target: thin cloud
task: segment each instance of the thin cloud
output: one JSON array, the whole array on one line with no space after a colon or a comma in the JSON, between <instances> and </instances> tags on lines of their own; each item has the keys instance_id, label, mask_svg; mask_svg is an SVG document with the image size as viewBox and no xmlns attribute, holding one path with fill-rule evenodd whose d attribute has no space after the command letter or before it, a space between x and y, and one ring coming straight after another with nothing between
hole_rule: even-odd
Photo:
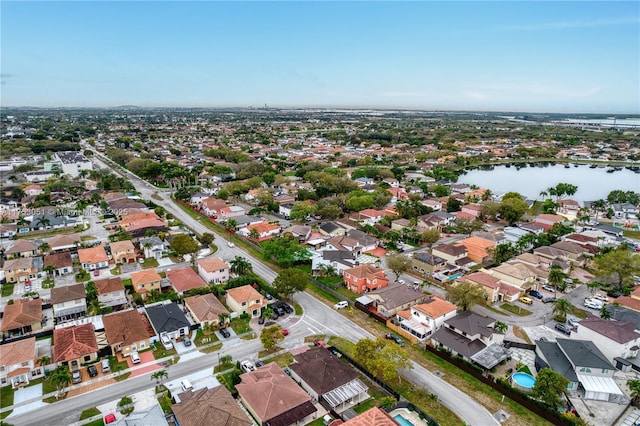
<instances>
[{"instance_id":1,"label":"thin cloud","mask_svg":"<svg viewBox=\"0 0 640 426\"><path fill-rule=\"evenodd\" d=\"M628 24L636 24L640 23L640 18L636 17L621 17L623 18L582 21L562 21L532 24L507 26L499 28L500 30L507 31L536 31L555 30L572 29L613 26Z\"/></svg>"}]
</instances>

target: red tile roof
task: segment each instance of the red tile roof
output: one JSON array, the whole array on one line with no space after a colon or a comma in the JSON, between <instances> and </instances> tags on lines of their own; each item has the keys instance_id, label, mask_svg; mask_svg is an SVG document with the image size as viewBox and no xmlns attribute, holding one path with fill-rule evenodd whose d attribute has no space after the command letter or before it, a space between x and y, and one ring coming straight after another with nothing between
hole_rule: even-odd
<instances>
[{"instance_id":1,"label":"red tile roof","mask_svg":"<svg viewBox=\"0 0 640 426\"><path fill-rule=\"evenodd\" d=\"M31 300L23 299L16 299L12 305L6 305L0 327L0 331L8 331L12 330L36 323L40 323L42 320L42 302L38 299Z\"/></svg>"},{"instance_id":2,"label":"red tile roof","mask_svg":"<svg viewBox=\"0 0 640 426\"><path fill-rule=\"evenodd\" d=\"M94 330L93 324L89 323L81 325L55 329L53 337L54 349L54 362L62 362L75 360L84 356L92 354L98 351L98 347Z\"/></svg>"},{"instance_id":3,"label":"red tile roof","mask_svg":"<svg viewBox=\"0 0 640 426\"><path fill-rule=\"evenodd\" d=\"M207 285L193 269L190 266L173 270L166 270L166 276L176 291L180 293L196 288L206 287Z\"/></svg>"},{"instance_id":4,"label":"red tile roof","mask_svg":"<svg viewBox=\"0 0 640 426\"><path fill-rule=\"evenodd\" d=\"M26 339L5 344L0 345L0 365L7 366L29 361L34 359L36 355L36 337L32 337Z\"/></svg>"}]
</instances>

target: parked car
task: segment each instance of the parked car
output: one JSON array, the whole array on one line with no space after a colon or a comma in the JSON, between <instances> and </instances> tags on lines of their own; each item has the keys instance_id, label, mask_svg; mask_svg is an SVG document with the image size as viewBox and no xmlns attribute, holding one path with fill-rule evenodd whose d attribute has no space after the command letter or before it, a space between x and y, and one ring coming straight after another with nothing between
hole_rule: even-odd
<instances>
[{"instance_id":1,"label":"parked car","mask_svg":"<svg viewBox=\"0 0 640 426\"><path fill-rule=\"evenodd\" d=\"M568 323L573 327L577 326L579 324L580 320L580 319L574 317L570 317L569 319L568 317Z\"/></svg>"},{"instance_id":2,"label":"parked car","mask_svg":"<svg viewBox=\"0 0 640 426\"><path fill-rule=\"evenodd\" d=\"M287 304L283 304L283 306L282 306L285 311L285 313L290 314L294 312L293 308L289 305Z\"/></svg>"},{"instance_id":3,"label":"parked car","mask_svg":"<svg viewBox=\"0 0 640 426\"><path fill-rule=\"evenodd\" d=\"M277 320L279 317L278 313L274 310L274 312L273 310L270 318L272 319L270 320Z\"/></svg>"},{"instance_id":4,"label":"parked car","mask_svg":"<svg viewBox=\"0 0 640 426\"><path fill-rule=\"evenodd\" d=\"M334 309L339 309L346 308L348 306L348 302L346 301L340 301L334 305Z\"/></svg>"},{"instance_id":5,"label":"parked car","mask_svg":"<svg viewBox=\"0 0 640 426\"><path fill-rule=\"evenodd\" d=\"M192 342L188 336L183 336L183 338L182 340L184 345L187 347L192 345Z\"/></svg>"},{"instance_id":6,"label":"parked car","mask_svg":"<svg viewBox=\"0 0 640 426\"><path fill-rule=\"evenodd\" d=\"M544 297L541 293L537 292L539 291L531 290L529 294L534 297L538 299L542 299Z\"/></svg>"},{"instance_id":7,"label":"parked car","mask_svg":"<svg viewBox=\"0 0 640 426\"><path fill-rule=\"evenodd\" d=\"M265 293L265 298L268 300L273 300L273 296L269 293Z\"/></svg>"},{"instance_id":8,"label":"parked car","mask_svg":"<svg viewBox=\"0 0 640 426\"><path fill-rule=\"evenodd\" d=\"M171 340L167 334L161 334L160 337L162 343L165 349L168 350L172 349L173 347Z\"/></svg>"},{"instance_id":9,"label":"parked car","mask_svg":"<svg viewBox=\"0 0 640 426\"><path fill-rule=\"evenodd\" d=\"M140 363L140 359L139 355L137 351L135 351L131 353L130 356L132 363L135 364Z\"/></svg>"},{"instance_id":10,"label":"parked car","mask_svg":"<svg viewBox=\"0 0 640 426\"><path fill-rule=\"evenodd\" d=\"M385 338L393 341L400 346L404 346L404 341L398 336L394 334L390 333L385 335Z\"/></svg>"},{"instance_id":11,"label":"parked car","mask_svg":"<svg viewBox=\"0 0 640 426\"><path fill-rule=\"evenodd\" d=\"M565 324L561 323L556 323L555 325L555 329L558 330L563 333L569 335L571 334L571 328Z\"/></svg>"},{"instance_id":12,"label":"parked car","mask_svg":"<svg viewBox=\"0 0 640 426\"><path fill-rule=\"evenodd\" d=\"M556 299L553 297L544 297L542 300L543 303L553 303Z\"/></svg>"},{"instance_id":13,"label":"parked car","mask_svg":"<svg viewBox=\"0 0 640 426\"><path fill-rule=\"evenodd\" d=\"M109 359L103 359L101 362L101 369L103 373L111 371L110 370L110 364Z\"/></svg>"},{"instance_id":14,"label":"parked car","mask_svg":"<svg viewBox=\"0 0 640 426\"><path fill-rule=\"evenodd\" d=\"M80 383L82 379L80 370L73 370L72 373L72 383L75 384Z\"/></svg>"},{"instance_id":15,"label":"parked car","mask_svg":"<svg viewBox=\"0 0 640 426\"><path fill-rule=\"evenodd\" d=\"M92 366L88 366L87 371L90 377L94 377L98 375L98 371L95 365L90 365Z\"/></svg>"},{"instance_id":16,"label":"parked car","mask_svg":"<svg viewBox=\"0 0 640 426\"><path fill-rule=\"evenodd\" d=\"M97 269L95 270L94 271L93 275L97 277L98 275L99 277L99 270Z\"/></svg>"},{"instance_id":17,"label":"parked car","mask_svg":"<svg viewBox=\"0 0 640 426\"><path fill-rule=\"evenodd\" d=\"M223 329L220 330L221 335L225 338L229 338L231 335L229 331L223 328Z\"/></svg>"},{"instance_id":18,"label":"parked car","mask_svg":"<svg viewBox=\"0 0 640 426\"><path fill-rule=\"evenodd\" d=\"M523 296L522 295L519 299L519 301L523 303L528 305L532 305L533 301L531 298Z\"/></svg>"},{"instance_id":19,"label":"parked car","mask_svg":"<svg viewBox=\"0 0 640 426\"><path fill-rule=\"evenodd\" d=\"M607 296L613 298L617 298L623 295L622 294L622 293L615 291L608 291L607 294Z\"/></svg>"},{"instance_id":20,"label":"parked car","mask_svg":"<svg viewBox=\"0 0 640 426\"><path fill-rule=\"evenodd\" d=\"M285 311L282 306L276 306L272 309L279 315L277 316L283 316L285 315Z\"/></svg>"},{"instance_id":21,"label":"parked car","mask_svg":"<svg viewBox=\"0 0 640 426\"><path fill-rule=\"evenodd\" d=\"M287 336L289 333L290 332L286 329L281 329L280 332L283 336Z\"/></svg>"},{"instance_id":22,"label":"parked car","mask_svg":"<svg viewBox=\"0 0 640 426\"><path fill-rule=\"evenodd\" d=\"M258 324L263 325L265 321L265 320L264 316L260 316L258 320Z\"/></svg>"},{"instance_id":23,"label":"parked car","mask_svg":"<svg viewBox=\"0 0 640 426\"><path fill-rule=\"evenodd\" d=\"M246 373L253 371L257 370L256 369L255 365L250 361L248 360L244 360L246 361L242 361L241 365L241 369Z\"/></svg>"},{"instance_id":24,"label":"parked car","mask_svg":"<svg viewBox=\"0 0 640 426\"><path fill-rule=\"evenodd\" d=\"M326 343L323 340L317 339L313 341L314 346L322 346Z\"/></svg>"},{"instance_id":25,"label":"parked car","mask_svg":"<svg viewBox=\"0 0 640 426\"><path fill-rule=\"evenodd\" d=\"M276 322L272 321L269 321L265 323L264 326L267 327L271 326L276 325Z\"/></svg>"},{"instance_id":26,"label":"parked car","mask_svg":"<svg viewBox=\"0 0 640 426\"><path fill-rule=\"evenodd\" d=\"M555 287L554 287L550 285L546 285L542 286L543 289L550 292L556 292Z\"/></svg>"},{"instance_id":27,"label":"parked car","mask_svg":"<svg viewBox=\"0 0 640 426\"><path fill-rule=\"evenodd\" d=\"M113 423L117 420L115 415L112 413L108 414L104 417L104 423L107 424Z\"/></svg>"},{"instance_id":28,"label":"parked car","mask_svg":"<svg viewBox=\"0 0 640 426\"><path fill-rule=\"evenodd\" d=\"M26 292L30 292L32 288L31 283L30 281L25 281L24 287L24 291Z\"/></svg>"},{"instance_id":29,"label":"parked car","mask_svg":"<svg viewBox=\"0 0 640 426\"><path fill-rule=\"evenodd\" d=\"M606 296L601 294L597 294L593 296L595 297L593 298L606 302L610 301L608 300L610 299Z\"/></svg>"},{"instance_id":30,"label":"parked car","mask_svg":"<svg viewBox=\"0 0 640 426\"><path fill-rule=\"evenodd\" d=\"M265 362L261 360L257 360L255 364L256 368L258 368L265 365Z\"/></svg>"},{"instance_id":31,"label":"parked car","mask_svg":"<svg viewBox=\"0 0 640 426\"><path fill-rule=\"evenodd\" d=\"M584 304L585 307L593 309L600 309L604 306L602 301L595 299L585 299Z\"/></svg>"}]
</instances>

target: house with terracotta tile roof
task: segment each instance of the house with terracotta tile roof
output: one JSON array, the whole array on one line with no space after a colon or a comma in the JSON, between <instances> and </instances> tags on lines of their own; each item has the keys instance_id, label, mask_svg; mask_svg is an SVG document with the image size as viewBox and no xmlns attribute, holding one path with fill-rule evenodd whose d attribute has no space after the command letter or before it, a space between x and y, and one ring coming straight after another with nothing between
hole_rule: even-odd
<instances>
[{"instance_id":1,"label":"house with terracotta tile roof","mask_svg":"<svg viewBox=\"0 0 640 426\"><path fill-rule=\"evenodd\" d=\"M80 243L81 241L81 236L78 234L63 234L52 237L47 241L52 251L63 251L68 250L75 251Z\"/></svg>"},{"instance_id":2,"label":"house with terracotta tile roof","mask_svg":"<svg viewBox=\"0 0 640 426\"><path fill-rule=\"evenodd\" d=\"M214 327L218 327L220 324L220 315L226 315L227 319L223 325L227 325L229 320L228 317L229 312L221 302L211 293L206 293L208 294L192 296L184 299L184 303L192 318L203 327L209 326Z\"/></svg>"},{"instance_id":3,"label":"house with terracotta tile roof","mask_svg":"<svg viewBox=\"0 0 640 426\"><path fill-rule=\"evenodd\" d=\"M207 198L202 201L199 205L201 209L206 215L210 217L217 218L219 211L223 208L227 207L228 205L225 200L214 198Z\"/></svg>"},{"instance_id":4,"label":"house with terracotta tile roof","mask_svg":"<svg viewBox=\"0 0 640 426\"><path fill-rule=\"evenodd\" d=\"M294 363L289 366L292 378L306 391L311 395L314 400L322 403L338 413L341 413L365 400L369 399L368 388L359 378L359 373L350 365L341 361L332 353L323 347L315 347L294 355Z\"/></svg>"},{"instance_id":5,"label":"house with terracotta tile roof","mask_svg":"<svg viewBox=\"0 0 640 426\"><path fill-rule=\"evenodd\" d=\"M78 259L81 264L82 268L88 271L92 271L98 269L107 268L109 264L109 260L106 252L104 246L100 245L91 248L81 249L78 250Z\"/></svg>"},{"instance_id":6,"label":"house with terracotta tile roof","mask_svg":"<svg viewBox=\"0 0 640 426\"><path fill-rule=\"evenodd\" d=\"M477 271L458 279L461 281L465 281L478 286L483 290L486 296L485 298L487 304L492 304L498 302L500 299L500 289L501 283L500 279L482 271Z\"/></svg>"},{"instance_id":7,"label":"house with terracotta tile roof","mask_svg":"<svg viewBox=\"0 0 640 426\"><path fill-rule=\"evenodd\" d=\"M37 332L42 329L42 303L40 299L16 299L13 304L6 304L2 319L0 323L0 331L5 338L17 336L21 336Z\"/></svg>"},{"instance_id":8,"label":"house with terracotta tile roof","mask_svg":"<svg viewBox=\"0 0 640 426\"><path fill-rule=\"evenodd\" d=\"M61 276L73 273L73 260L70 252L63 252L59 253L55 253L44 256L44 269L46 273L49 267L53 268L53 274L56 275Z\"/></svg>"},{"instance_id":9,"label":"house with terracotta tile roof","mask_svg":"<svg viewBox=\"0 0 640 426\"><path fill-rule=\"evenodd\" d=\"M225 386L221 385L213 388L204 388L180 393L180 402L172 405L172 410L180 426L200 426L204 425L227 426L254 426L253 421L234 398Z\"/></svg>"},{"instance_id":10,"label":"house with terracotta tile roof","mask_svg":"<svg viewBox=\"0 0 640 426\"><path fill-rule=\"evenodd\" d=\"M138 351L149 347L151 342L151 337L156 336L146 316L140 313L135 309L131 309L106 315L102 317L106 339L114 355L120 351L124 357L129 356L131 352Z\"/></svg>"},{"instance_id":11,"label":"house with terracotta tile roof","mask_svg":"<svg viewBox=\"0 0 640 426\"><path fill-rule=\"evenodd\" d=\"M210 257L197 260L198 273L203 280L207 283L226 283L229 279L230 266L219 257Z\"/></svg>"},{"instance_id":12,"label":"house with terracotta tile roof","mask_svg":"<svg viewBox=\"0 0 640 426\"><path fill-rule=\"evenodd\" d=\"M624 321L606 320L596 316L591 315L585 319L581 320L571 333L570 338L589 341L593 342L596 346L606 357L608 361L615 364L615 358L630 359L636 359L640 350L640 333L632 323Z\"/></svg>"},{"instance_id":13,"label":"house with terracotta tile roof","mask_svg":"<svg viewBox=\"0 0 640 426\"><path fill-rule=\"evenodd\" d=\"M563 222L565 219L562 215L547 214L540 214L534 218L532 222L537 225L541 226L546 233L552 228L554 224Z\"/></svg>"},{"instance_id":14,"label":"house with terracotta tile roof","mask_svg":"<svg viewBox=\"0 0 640 426\"><path fill-rule=\"evenodd\" d=\"M189 266L181 268L168 270L166 272L166 277L176 292L180 295L187 291L198 288L206 287L207 283Z\"/></svg>"},{"instance_id":15,"label":"house with terracotta tile roof","mask_svg":"<svg viewBox=\"0 0 640 426\"><path fill-rule=\"evenodd\" d=\"M37 360L36 337L31 337L26 339L16 341L0 345L0 387L10 384L14 388L23 385L28 385L31 380L38 379L44 376L44 366L37 365Z\"/></svg>"},{"instance_id":16,"label":"house with terracotta tile roof","mask_svg":"<svg viewBox=\"0 0 640 426\"><path fill-rule=\"evenodd\" d=\"M86 299L86 291L83 283L73 285L57 287L51 289L51 303L53 308L54 320L57 322L72 320L80 317L85 316L87 308Z\"/></svg>"},{"instance_id":17,"label":"house with terracotta tile roof","mask_svg":"<svg viewBox=\"0 0 640 426\"><path fill-rule=\"evenodd\" d=\"M400 327L400 331L408 337L412 336L419 341L424 341L443 325L444 321L454 317L457 313L457 306L441 298L431 295L426 298L423 302L411 306L409 310L399 311L396 315L396 320Z\"/></svg>"},{"instance_id":18,"label":"house with terracotta tile roof","mask_svg":"<svg viewBox=\"0 0 640 426\"><path fill-rule=\"evenodd\" d=\"M96 288L98 301L103 305L115 308L119 308L128 303L123 283L121 277L113 277L94 281L94 283Z\"/></svg>"},{"instance_id":19,"label":"house with terracotta tile roof","mask_svg":"<svg viewBox=\"0 0 640 426\"><path fill-rule=\"evenodd\" d=\"M390 415L389 413L378 407L373 407L340 424L347 426L397 426L398 424ZM329 425L333 426L334 422Z\"/></svg>"},{"instance_id":20,"label":"house with terracotta tile roof","mask_svg":"<svg viewBox=\"0 0 640 426\"><path fill-rule=\"evenodd\" d=\"M225 297L227 306L233 311L239 314L247 314L252 318L260 317L262 308L267 305L266 298L250 285L245 285L243 286L234 288L227 290Z\"/></svg>"},{"instance_id":21,"label":"house with terracotta tile roof","mask_svg":"<svg viewBox=\"0 0 640 426\"><path fill-rule=\"evenodd\" d=\"M343 275L343 279L347 288L351 291L359 294L383 288L389 285L390 280L387 277L383 269L374 266L370 264L363 264L344 270Z\"/></svg>"},{"instance_id":22,"label":"house with terracotta tile roof","mask_svg":"<svg viewBox=\"0 0 640 426\"><path fill-rule=\"evenodd\" d=\"M508 284L518 288L523 291L535 290L539 290L539 283L537 280L537 275L529 268L525 265L518 262L513 262L509 263L504 263L486 271L493 276Z\"/></svg>"},{"instance_id":23,"label":"house with terracotta tile roof","mask_svg":"<svg viewBox=\"0 0 640 426\"><path fill-rule=\"evenodd\" d=\"M37 267L37 262L34 266L34 259L41 259L43 258L21 257L5 261L3 269L7 283L23 283L38 275L39 270ZM42 266L41 262L40 266Z\"/></svg>"},{"instance_id":24,"label":"house with terracotta tile roof","mask_svg":"<svg viewBox=\"0 0 640 426\"><path fill-rule=\"evenodd\" d=\"M479 264L483 264L489 261L491 257L490 251L496 246L495 242L475 236L471 236L456 243L455 245L464 246L467 250L467 256L475 262Z\"/></svg>"},{"instance_id":25,"label":"house with terracotta tile roof","mask_svg":"<svg viewBox=\"0 0 640 426\"><path fill-rule=\"evenodd\" d=\"M125 264L126 263L132 263L136 262L136 253L135 248L133 244L129 239L124 241L111 242L109 245L113 259L117 263Z\"/></svg>"},{"instance_id":26,"label":"house with terracotta tile roof","mask_svg":"<svg viewBox=\"0 0 640 426\"><path fill-rule=\"evenodd\" d=\"M145 270L138 271L131 273L131 278L134 291L142 296L143 300L147 293L153 290L157 290L159 292L161 289L161 276L153 269L147 269Z\"/></svg>"},{"instance_id":27,"label":"house with terracotta tile roof","mask_svg":"<svg viewBox=\"0 0 640 426\"><path fill-rule=\"evenodd\" d=\"M93 324L92 323L59 328L54 329L53 338L53 361L57 363L68 365L71 370L79 369L82 364L88 363L98 359L98 347Z\"/></svg>"},{"instance_id":28,"label":"house with terracotta tile roof","mask_svg":"<svg viewBox=\"0 0 640 426\"><path fill-rule=\"evenodd\" d=\"M7 258L29 257L38 256L39 252L38 246L32 242L28 240L21 239L15 241L5 252Z\"/></svg>"},{"instance_id":29,"label":"house with terracotta tile roof","mask_svg":"<svg viewBox=\"0 0 640 426\"><path fill-rule=\"evenodd\" d=\"M290 377L276 363L272 362L251 372L240 375L241 383L236 386L242 404L247 409L260 425L285 426L296 424L305 424L312 420L317 411L312 401L311 396Z\"/></svg>"},{"instance_id":30,"label":"house with terracotta tile roof","mask_svg":"<svg viewBox=\"0 0 640 426\"><path fill-rule=\"evenodd\" d=\"M279 235L282 230L281 226L262 221L262 222L251 224L239 230L238 233L246 238L249 238L256 241L263 241L274 237ZM252 237L253 234L257 235L257 239Z\"/></svg>"}]
</instances>

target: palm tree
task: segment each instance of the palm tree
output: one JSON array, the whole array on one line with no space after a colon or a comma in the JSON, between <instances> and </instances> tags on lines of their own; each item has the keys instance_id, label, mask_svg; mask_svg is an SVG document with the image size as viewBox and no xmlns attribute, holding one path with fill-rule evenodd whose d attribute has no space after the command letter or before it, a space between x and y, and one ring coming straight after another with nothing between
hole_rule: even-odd
<instances>
[{"instance_id":1,"label":"palm tree","mask_svg":"<svg viewBox=\"0 0 640 426\"><path fill-rule=\"evenodd\" d=\"M157 385L158 385L162 384L162 380L168 378L168 374L166 370L159 370L151 375L151 380L155 380Z\"/></svg>"},{"instance_id":2,"label":"palm tree","mask_svg":"<svg viewBox=\"0 0 640 426\"><path fill-rule=\"evenodd\" d=\"M39 216L35 223L36 227L40 228L41 227L45 227L45 228L50 225L50 220L45 216Z\"/></svg>"},{"instance_id":3,"label":"palm tree","mask_svg":"<svg viewBox=\"0 0 640 426\"><path fill-rule=\"evenodd\" d=\"M38 247L41 252L41 253L45 254L44 253L49 251L51 247L50 246L47 242L45 242L41 244L40 243L39 247Z\"/></svg>"},{"instance_id":4,"label":"palm tree","mask_svg":"<svg viewBox=\"0 0 640 426\"><path fill-rule=\"evenodd\" d=\"M640 380L638 379L631 379L626 382L626 383L630 391L630 395L632 399L633 404L636 404L640 395Z\"/></svg>"},{"instance_id":5,"label":"palm tree","mask_svg":"<svg viewBox=\"0 0 640 426\"><path fill-rule=\"evenodd\" d=\"M595 216L595 221L597 221L599 212L603 211L606 206L606 202L602 199L598 199L592 203L592 207L595 211L596 215Z\"/></svg>"},{"instance_id":6,"label":"palm tree","mask_svg":"<svg viewBox=\"0 0 640 426\"><path fill-rule=\"evenodd\" d=\"M572 312L574 307L568 300L564 298L559 298L561 299L556 299L553 303L553 307L552 311L554 315L558 317L561 322L566 322L566 318L568 313Z\"/></svg>"},{"instance_id":7,"label":"palm tree","mask_svg":"<svg viewBox=\"0 0 640 426\"><path fill-rule=\"evenodd\" d=\"M67 365L59 365L51 374L48 379L55 385L57 390L56 397L57 399L60 395L62 390L71 382L72 378L71 373Z\"/></svg>"},{"instance_id":8,"label":"palm tree","mask_svg":"<svg viewBox=\"0 0 640 426\"><path fill-rule=\"evenodd\" d=\"M497 331L501 333L505 333L508 329L508 325L505 323L500 321L496 321L494 325L494 327Z\"/></svg>"},{"instance_id":9,"label":"palm tree","mask_svg":"<svg viewBox=\"0 0 640 426\"><path fill-rule=\"evenodd\" d=\"M102 309L102 305L99 301L98 299L92 299L90 303L87 310L90 315L99 315Z\"/></svg>"},{"instance_id":10,"label":"palm tree","mask_svg":"<svg viewBox=\"0 0 640 426\"><path fill-rule=\"evenodd\" d=\"M45 355L42 356L37 359L37 364L41 367L43 367L50 364L51 363L51 359L49 356Z\"/></svg>"},{"instance_id":11,"label":"palm tree","mask_svg":"<svg viewBox=\"0 0 640 426\"><path fill-rule=\"evenodd\" d=\"M550 284L554 286L555 291L554 293L554 297L558 296L557 295L557 291L558 287L563 283L565 278L566 278L566 274L564 273L559 265L552 265L547 279Z\"/></svg>"},{"instance_id":12,"label":"palm tree","mask_svg":"<svg viewBox=\"0 0 640 426\"><path fill-rule=\"evenodd\" d=\"M232 218L231 219L227 219L225 222L225 227L232 230L235 230L238 224L236 220Z\"/></svg>"},{"instance_id":13,"label":"palm tree","mask_svg":"<svg viewBox=\"0 0 640 426\"><path fill-rule=\"evenodd\" d=\"M228 324L228 320L230 316L228 313L220 313L218 316L218 322L219 328L223 328Z\"/></svg>"},{"instance_id":14,"label":"palm tree","mask_svg":"<svg viewBox=\"0 0 640 426\"><path fill-rule=\"evenodd\" d=\"M230 272L231 272L237 275L246 275L252 272L252 265L248 260L243 257L239 256L235 256L235 258L230 261Z\"/></svg>"},{"instance_id":15,"label":"palm tree","mask_svg":"<svg viewBox=\"0 0 640 426\"><path fill-rule=\"evenodd\" d=\"M257 228L253 227L250 231L248 236L251 239L257 240L260 236L260 234Z\"/></svg>"}]
</instances>

